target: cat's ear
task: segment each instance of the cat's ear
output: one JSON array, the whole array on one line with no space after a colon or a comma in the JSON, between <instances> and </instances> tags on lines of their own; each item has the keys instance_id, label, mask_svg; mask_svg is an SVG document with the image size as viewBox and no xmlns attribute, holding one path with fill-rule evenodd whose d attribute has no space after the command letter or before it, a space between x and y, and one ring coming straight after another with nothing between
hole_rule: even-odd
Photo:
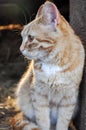
<instances>
[{"instance_id":1,"label":"cat's ear","mask_svg":"<svg viewBox=\"0 0 86 130\"><path fill-rule=\"evenodd\" d=\"M37 18L41 16L42 14L43 5L42 4L38 10L36 17Z\"/></svg>"},{"instance_id":2,"label":"cat's ear","mask_svg":"<svg viewBox=\"0 0 86 130\"><path fill-rule=\"evenodd\" d=\"M57 26L55 25L59 24L59 13L57 8L54 3L48 1L44 3L45 4L41 6L38 11L37 16L37 17L42 16L42 22L47 25L49 24L52 25L50 24Z\"/></svg>"}]
</instances>

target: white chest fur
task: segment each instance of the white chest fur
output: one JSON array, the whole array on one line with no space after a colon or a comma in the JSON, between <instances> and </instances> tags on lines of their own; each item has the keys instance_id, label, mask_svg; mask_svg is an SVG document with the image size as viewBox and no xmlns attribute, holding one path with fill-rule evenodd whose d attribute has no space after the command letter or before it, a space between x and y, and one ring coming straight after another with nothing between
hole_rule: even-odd
<instances>
[{"instance_id":1,"label":"white chest fur","mask_svg":"<svg viewBox=\"0 0 86 130\"><path fill-rule=\"evenodd\" d=\"M42 65L42 69L46 75L47 76L55 75L57 72L60 72L64 69L62 68L61 67L50 64L47 64L43 63Z\"/></svg>"}]
</instances>

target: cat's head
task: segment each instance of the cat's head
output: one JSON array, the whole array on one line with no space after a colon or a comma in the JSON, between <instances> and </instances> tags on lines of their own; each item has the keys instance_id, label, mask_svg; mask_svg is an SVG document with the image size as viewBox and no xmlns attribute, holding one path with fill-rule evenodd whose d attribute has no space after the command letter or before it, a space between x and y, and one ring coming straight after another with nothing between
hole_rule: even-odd
<instances>
[{"instance_id":1,"label":"cat's head","mask_svg":"<svg viewBox=\"0 0 86 130\"><path fill-rule=\"evenodd\" d=\"M48 1L44 3L39 9L36 16L35 20L34 20L30 23L25 26L21 34L23 39L22 44L20 48L20 50L25 57L29 59L33 59L35 60L39 59L41 60L45 60L46 56L47 58L51 56L51 55L58 43L58 40L61 39L62 35L64 35L63 32L64 29L66 33L67 24L68 24L60 14L56 6L52 2L48 2Z\"/></svg>"}]
</instances>

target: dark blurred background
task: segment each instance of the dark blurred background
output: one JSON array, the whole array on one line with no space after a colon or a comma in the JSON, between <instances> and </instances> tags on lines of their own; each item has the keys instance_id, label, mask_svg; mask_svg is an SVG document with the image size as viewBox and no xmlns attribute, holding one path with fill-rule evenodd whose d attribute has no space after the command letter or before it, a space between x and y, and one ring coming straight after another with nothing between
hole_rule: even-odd
<instances>
[{"instance_id":1,"label":"dark blurred background","mask_svg":"<svg viewBox=\"0 0 86 130\"><path fill-rule=\"evenodd\" d=\"M6 24L15 23L25 24L30 21L34 18L39 7L39 6L45 2L45 0L17 0L19 1L15 0L0 0L0 25ZM68 19L69 15L69 0L64 0L66 1L60 0L50 0L53 1L57 6L59 10L60 8L61 13L62 13L68 21L69 17Z\"/></svg>"}]
</instances>

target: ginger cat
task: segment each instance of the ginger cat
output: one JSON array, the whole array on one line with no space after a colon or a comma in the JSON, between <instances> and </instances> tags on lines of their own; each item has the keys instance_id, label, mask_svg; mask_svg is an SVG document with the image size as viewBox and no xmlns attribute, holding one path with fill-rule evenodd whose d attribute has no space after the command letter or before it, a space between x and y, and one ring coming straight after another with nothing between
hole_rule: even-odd
<instances>
[{"instance_id":1,"label":"ginger cat","mask_svg":"<svg viewBox=\"0 0 86 130\"><path fill-rule=\"evenodd\" d=\"M68 130L69 125L70 121L74 114L75 109L77 104L78 95L79 91L79 85L81 81L82 77L84 63L84 59L85 55L81 40L79 38L74 32L68 23L60 13L55 5L51 2L46 1L41 7L40 7L36 16L35 20L25 26L21 34L23 39L22 45L21 45L20 49L22 53L26 58L31 60L31 62L28 68L28 69L20 81L18 85L17 94L17 102L21 110L27 119L23 119L16 127L20 127L21 130L50 130L53 125L55 126L55 130Z\"/></svg>"}]
</instances>

